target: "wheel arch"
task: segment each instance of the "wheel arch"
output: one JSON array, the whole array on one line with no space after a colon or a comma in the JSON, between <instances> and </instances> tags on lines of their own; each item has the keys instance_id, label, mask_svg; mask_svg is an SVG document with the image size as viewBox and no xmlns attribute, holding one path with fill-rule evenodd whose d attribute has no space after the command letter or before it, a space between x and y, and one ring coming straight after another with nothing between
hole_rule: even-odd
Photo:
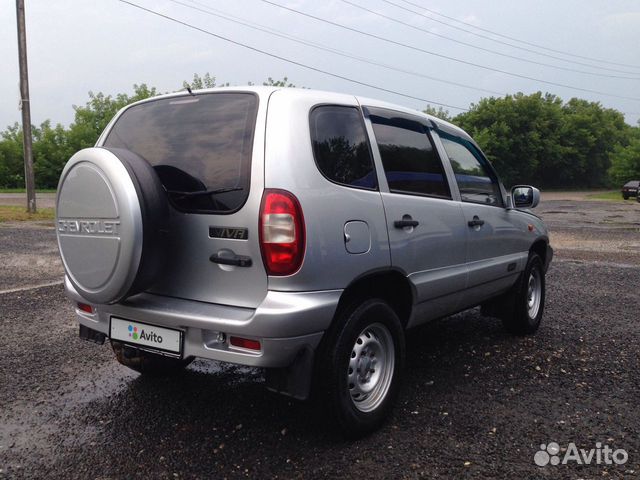
<instances>
[{"instance_id":1,"label":"wheel arch","mask_svg":"<svg viewBox=\"0 0 640 480\"><path fill-rule=\"evenodd\" d=\"M540 257L542 261L545 266L548 264L547 259L549 239L545 237L546 238L540 238L535 241L531 246L529 250L530 253L536 253Z\"/></svg>"},{"instance_id":2,"label":"wheel arch","mask_svg":"<svg viewBox=\"0 0 640 480\"><path fill-rule=\"evenodd\" d=\"M414 289L408 278L399 270L389 270L369 272L357 278L342 292L332 324L338 321L345 309L349 308L356 302L368 298L380 298L388 302L398 316L403 327L406 328L412 313L415 295Z\"/></svg>"}]
</instances>

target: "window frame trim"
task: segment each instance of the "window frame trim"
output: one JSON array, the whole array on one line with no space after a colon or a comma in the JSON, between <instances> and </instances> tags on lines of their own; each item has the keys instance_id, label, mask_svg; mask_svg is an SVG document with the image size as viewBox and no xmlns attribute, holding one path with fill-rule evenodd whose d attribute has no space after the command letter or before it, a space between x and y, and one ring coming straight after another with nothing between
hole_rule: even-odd
<instances>
[{"instance_id":1,"label":"window frame trim","mask_svg":"<svg viewBox=\"0 0 640 480\"><path fill-rule=\"evenodd\" d=\"M361 106L356 104L337 103L329 102L314 104L309 110L308 117L308 121L310 145L315 166L317 170L325 179L333 184L352 189L370 191L375 192L380 190L380 184L377 169L370 138L367 130L363 111ZM356 186L330 179L320 167L316 156L316 152L313 144L314 138L312 127L312 115L315 110L324 107L337 107L355 109L359 114L359 118L363 131L368 150L375 182L375 187Z\"/></svg>"},{"instance_id":2,"label":"window frame trim","mask_svg":"<svg viewBox=\"0 0 640 480\"><path fill-rule=\"evenodd\" d=\"M446 163L444 160L433 135L434 131L433 123L428 118L385 107L371 106L362 106L365 119L371 129L371 134L375 143L375 147L381 168L382 176L385 182L384 184L388 193L398 195L406 195L414 197L421 197L439 200L455 201L454 192L452 188L450 176L447 168L448 162L448 156ZM373 126L373 121L371 120L372 110L380 110L390 112L396 116L409 121L413 121L421 125L425 129L424 133L431 145L434 153L439 161L442 168L442 173L449 195L445 196L416 192L411 192L393 189L389 186L384 165Z\"/></svg>"}]
</instances>

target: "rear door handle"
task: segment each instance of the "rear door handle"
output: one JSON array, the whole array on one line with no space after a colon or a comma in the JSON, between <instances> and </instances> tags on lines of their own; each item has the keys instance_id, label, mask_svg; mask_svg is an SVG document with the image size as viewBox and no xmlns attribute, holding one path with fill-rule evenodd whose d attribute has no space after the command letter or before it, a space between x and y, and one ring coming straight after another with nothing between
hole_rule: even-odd
<instances>
[{"instance_id":1,"label":"rear door handle","mask_svg":"<svg viewBox=\"0 0 640 480\"><path fill-rule=\"evenodd\" d=\"M478 227L484 225L484 220L479 219L479 217L478 216L474 216L472 220L468 221L468 226L471 227Z\"/></svg>"},{"instance_id":2,"label":"rear door handle","mask_svg":"<svg viewBox=\"0 0 640 480\"><path fill-rule=\"evenodd\" d=\"M210 257L210 261L214 263L225 265L229 265L241 267L251 267L252 263L252 259L247 256L235 255L232 257L222 257L217 254L212 254Z\"/></svg>"},{"instance_id":3,"label":"rear door handle","mask_svg":"<svg viewBox=\"0 0 640 480\"><path fill-rule=\"evenodd\" d=\"M400 229L407 227L415 227L419 225L419 222L416 220L408 219L404 219L402 220L398 220L394 221L394 227Z\"/></svg>"}]
</instances>

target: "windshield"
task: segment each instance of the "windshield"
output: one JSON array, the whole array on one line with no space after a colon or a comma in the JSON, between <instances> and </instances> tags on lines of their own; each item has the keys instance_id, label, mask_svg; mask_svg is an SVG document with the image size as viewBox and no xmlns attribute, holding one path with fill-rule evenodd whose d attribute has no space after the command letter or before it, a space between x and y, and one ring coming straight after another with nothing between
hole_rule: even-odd
<instances>
[{"instance_id":1,"label":"windshield","mask_svg":"<svg viewBox=\"0 0 640 480\"><path fill-rule=\"evenodd\" d=\"M180 210L188 212L213 213L230 213L239 209L247 199L249 187L251 155L258 102L257 96L251 93L211 93L161 99L134 106L126 110L111 129L104 143L105 147L127 149L142 157L154 167L168 193L171 203ZM209 191L200 195L185 195L184 192Z\"/></svg>"}]
</instances>

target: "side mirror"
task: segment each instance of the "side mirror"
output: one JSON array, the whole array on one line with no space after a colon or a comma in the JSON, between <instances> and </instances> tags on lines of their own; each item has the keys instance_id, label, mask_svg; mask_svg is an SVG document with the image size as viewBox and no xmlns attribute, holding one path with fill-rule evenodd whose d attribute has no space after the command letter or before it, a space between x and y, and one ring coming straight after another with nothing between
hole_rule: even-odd
<instances>
[{"instance_id":1,"label":"side mirror","mask_svg":"<svg viewBox=\"0 0 640 480\"><path fill-rule=\"evenodd\" d=\"M511 190L511 195L514 208L535 208L539 204L540 198L540 191L535 187L523 185L513 186Z\"/></svg>"}]
</instances>

